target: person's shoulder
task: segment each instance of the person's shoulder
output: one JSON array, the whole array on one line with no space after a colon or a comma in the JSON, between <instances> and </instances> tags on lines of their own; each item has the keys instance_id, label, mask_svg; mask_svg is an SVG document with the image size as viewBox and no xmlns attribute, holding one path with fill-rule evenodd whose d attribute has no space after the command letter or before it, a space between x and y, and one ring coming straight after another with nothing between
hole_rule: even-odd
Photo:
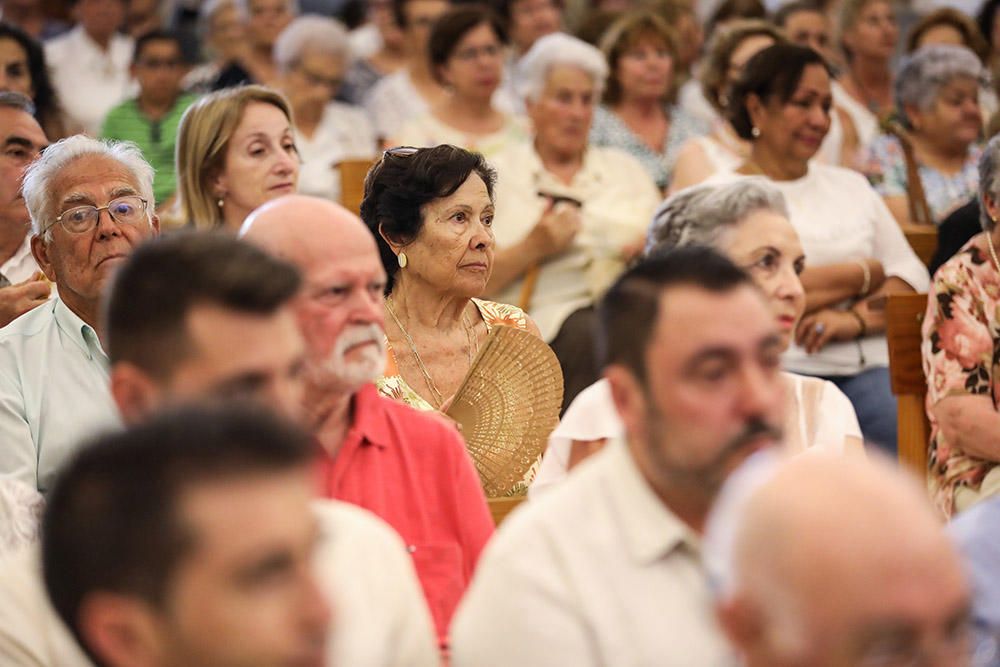
<instances>
[{"instance_id":1,"label":"person's shoulder","mask_svg":"<svg viewBox=\"0 0 1000 667\"><path fill-rule=\"evenodd\" d=\"M985 232L980 232L971 238L951 257L938 268L934 275L934 284L940 284L952 285L965 282L970 273L975 273L981 267L987 267L988 271L992 272L992 268L989 264L985 240Z\"/></svg>"},{"instance_id":2,"label":"person's shoulder","mask_svg":"<svg viewBox=\"0 0 1000 667\"><path fill-rule=\"evenodd\" d=\"M458 430L443 416L438 413L419 410L396 400L383 396L372 385L369 407L381 413L382 417L396 426L398 432L407 435L408 440L414 434L419 434L422 447L429 446L436 442L458 443L464 452L464 445Z\"/></svg>"},{"instance_id":3,"label":"person's shoulder","mask_svg":"<svg viewBox=\"0 0 1000 667\"><path fill-rule=\"evenodd\" d=\"M388 549L405 549L405 545L397 532L378 516L359 506L333 499L317 499L312 502L312 509L324 532L339 543L350 544L354 548L378 554Z\"/></svg>"},{"instance_id":4,"label":"person's shoulder","mask_svg":"<svg viewBox=\"0 0 1000 667\"><path fill-rule=\"evenodd\" d=\"M4 327L0 328L0 348L7 346L12 343L33 337L50 327L55 325L55 317L54 310L56 299L52 299L23 314Z\"/></svg>"},{"instance_id":5,"label":"person's shoulder","mask_svg":"<svg viewBox=\"0 0 1000 667\"><path fill-rule=\"evenodd\" d=\"M520 330L531 331L531 319L525 311L518 307L511 304L478 299L473 300L484 320L491 326L499 325L512 327Z\"/></svg>"}]
</instances>

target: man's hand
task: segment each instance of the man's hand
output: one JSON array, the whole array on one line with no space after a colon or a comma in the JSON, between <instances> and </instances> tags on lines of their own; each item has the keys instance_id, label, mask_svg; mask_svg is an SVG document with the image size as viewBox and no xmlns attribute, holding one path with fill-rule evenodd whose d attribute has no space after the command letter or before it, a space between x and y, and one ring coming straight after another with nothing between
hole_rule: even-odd
<instances>
[{"instance_id":1,"label":"man's hand","mask_svg":"<svg viewBox=\"0 0 1000 667\"><path fill-rule=\"evenodd\" d=\"M46 302L51 292L50 284L41 274L37 274L31 278L18 284L0 288L0 326L5 326L21 315Z\"/></svg>"},{"instance_id":2,"label":"man's hand","mask_svg":"<svg viewBox=\"0 0 1000 667\"><path fill-rule=\"evenodd\" d=\"M530 241L545 258L562 252L568 248L582 228L582 219L579 207L567 201L559 201L546 209L541 218L529 234Z\"/></svg>"}]
</instances>

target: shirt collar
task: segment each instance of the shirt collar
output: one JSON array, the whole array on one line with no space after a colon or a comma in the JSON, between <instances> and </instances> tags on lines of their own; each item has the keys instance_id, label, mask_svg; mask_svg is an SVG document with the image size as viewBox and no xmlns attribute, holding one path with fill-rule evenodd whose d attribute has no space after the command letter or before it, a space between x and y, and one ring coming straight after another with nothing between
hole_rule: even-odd
<instances>
[{"instance_id":1,"label":"shirt collar","mask_svg":"<svg viewBox=\"0 0 1000 667\"><path fill-rule=\"evenodd\" d=\"M701 553L701 541L698 535L667 508L657 496L639 470L623 439L617 437L607 445L611 473L609 477L612 502L616 507L616 514L622 528L627 548L634 560L641 564L649 564L665 558L678 549L685 549L699 558Z\"/></svg>"},{"instance_id":2,"label":"shirt collar","mask_svg":"<svg viewBox=\"0 0 1000 667\"><path fill-rule=\"evenodd\" d=\"M102 347L95 330L77 315L57 296L53 299L54 303L54 317L58 326L87 356L90 361L96 359L106 364L108 363L108 358Z\"/></svg>"},{"instance_id":3,"label":"shirt collar","mask_svg":"<svg viewBox=\"0 0 1000 667\"><path fill-rule=\"evenodd\" d=\"M353 419L351 427L351 437L359 437L362 444L369 443L383 449L390 445L392 441L383 409L382 400L374 383L369 383L353 395Z\"/></svg>"},{"instance_id":4,"label":"shirt collar","mask_svg":"<svg viewBox=\"0 0 1000 667\"><path fill-rule=\"evenodd\" d=\"M532 140L522 144L522 148L526 153L521 163L527 172L531 174L536 184L546 181L552 183L559 193L564 191L568 194L583 193L593 185L599 185L602 178L600 156L596 154L594 150L588 147L585 151L582 165L580 169L575 175L571 184L567 186L550 174L543 165Z\"/></svg>"}]
</instances>

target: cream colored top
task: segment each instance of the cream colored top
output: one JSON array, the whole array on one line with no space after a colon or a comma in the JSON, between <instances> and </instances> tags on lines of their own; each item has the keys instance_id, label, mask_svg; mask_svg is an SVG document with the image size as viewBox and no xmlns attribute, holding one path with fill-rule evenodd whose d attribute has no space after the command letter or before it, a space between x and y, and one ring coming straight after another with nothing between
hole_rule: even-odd
<instances>
[{"instance_id":1,"label":"cream colored top","mask_svg":"<svg viewBox=\"0 0 1000 667\"><path fill-rule=\"evenodd\" d=\"M438 667L440 662L429 613L410 558L401 539L388 525L366 510L339 501L320 500L313 503L325 538L318 548L315 559L320 586L329 597L335 609L326 664L364 667ZM0 654L4 667L88 667L92 666L48 601L43 585L39 549L35 544L0 561Z\"/></svg>"},{"instance_id":2,"label":"cream colored top","mask_svg":"<svg viewBox=\"0 0 1000 667\"><path fill-rule=\"evenodd\" d=\"M487 157L495 155L510 146L525 142L529 137L529 129L527 121L522 116L506 115L503 127L493 133L482 135L467 133L445 124L429 111L405 123L389 143L396 146L430 147L442 144L449 144L482 154Z\"/></svg>"},{"instance_id":3,"label":"cream colored top","mask_svg":"<svg viewBox=\"0 0 1000 667\"><path fill-rule=\"evenodd\" d=\"M637 160L619 149L604 147L588 148L581 168L570 185L565 185L545 169L531 143L523 143L498 154L491 162L497 171L496 210L493 227L497 248L509 247L524 239L540 219L548 200L538 196L539 192L566 195L582 202L583 227L567 251L541 264L533 295L526 309L538 326L545 341L551 342L568 316L580 308L593 304L624 268L622 249L643 236L662 197L649 175ZM494 296L496 301L520 306L523 276Z\"/></svg>"},{"instance_id":4,"label":"cream colored top","mask_svg":"<svg viewBox=\"0 0 1000 667\"><path fill-rule=\"evenodd\" d=\"M628 667L674 665L705 667L734 664L713 616L711 596L703 574L700 538L661 503L641 475L623 441L615 440L584 464L562 486L518 509L507 519L482 555L473 582L458 610L452 625L453 667L550 667L563 665Z\"/></svg>"}]
</instances>

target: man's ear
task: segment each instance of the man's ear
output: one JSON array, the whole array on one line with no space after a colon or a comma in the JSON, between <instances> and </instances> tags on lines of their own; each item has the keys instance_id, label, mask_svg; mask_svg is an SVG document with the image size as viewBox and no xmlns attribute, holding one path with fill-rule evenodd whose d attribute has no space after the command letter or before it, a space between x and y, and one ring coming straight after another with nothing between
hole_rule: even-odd
<instances>
[{"instance_id":1,"label":"man's ear","mask_svg":"<svg viewBox=\"0 0 1000 667\"><path fill-rule=\"evenodd\" d=\"M78 630L87 648L95 654L103 663L113 667L131 665L145 665L162 664L164 654L161 623L156 613L146 602L134 597L110 592L94 592L85 597L81 604L78 615Z\"/></svg>"},{"instance_id":2,"label":"man's ear","mask_svg":"<svg viewBox=\"0 0 1000 667\"><path fill-rule=\"evenodd\" d=\"M608 381L613 402L627 433L634 435L644 434L646 418L645 392L643 386L630 369L620 364L612 364L604 369L604 377Z\"/></svg>"},{"instance_id":3,"label":"man's ear","mask_svg":"<svg viewBox=\"0 0 1000 667\"><path fill-rule=\"evenodd\" d=\"M41 270L49 281L54 283L58 283L57 277L54 270L49 254L49 248L42 235L33 235L30 242L31 252Z\"/></svg>"},{"instance_id":4,"label":"man's ear","mask_svg":"<svg viewBox=\"0 0 1000 667\"><path fill-rule=\"evenodd\" d=\"M122 361L117 363L112 367L110 377L110 389L123 421L127 424L134 424L140 421L157 407L161 401L161 394L155 382L143 371L131 363Z\"/></svg>"}]
</instances>

